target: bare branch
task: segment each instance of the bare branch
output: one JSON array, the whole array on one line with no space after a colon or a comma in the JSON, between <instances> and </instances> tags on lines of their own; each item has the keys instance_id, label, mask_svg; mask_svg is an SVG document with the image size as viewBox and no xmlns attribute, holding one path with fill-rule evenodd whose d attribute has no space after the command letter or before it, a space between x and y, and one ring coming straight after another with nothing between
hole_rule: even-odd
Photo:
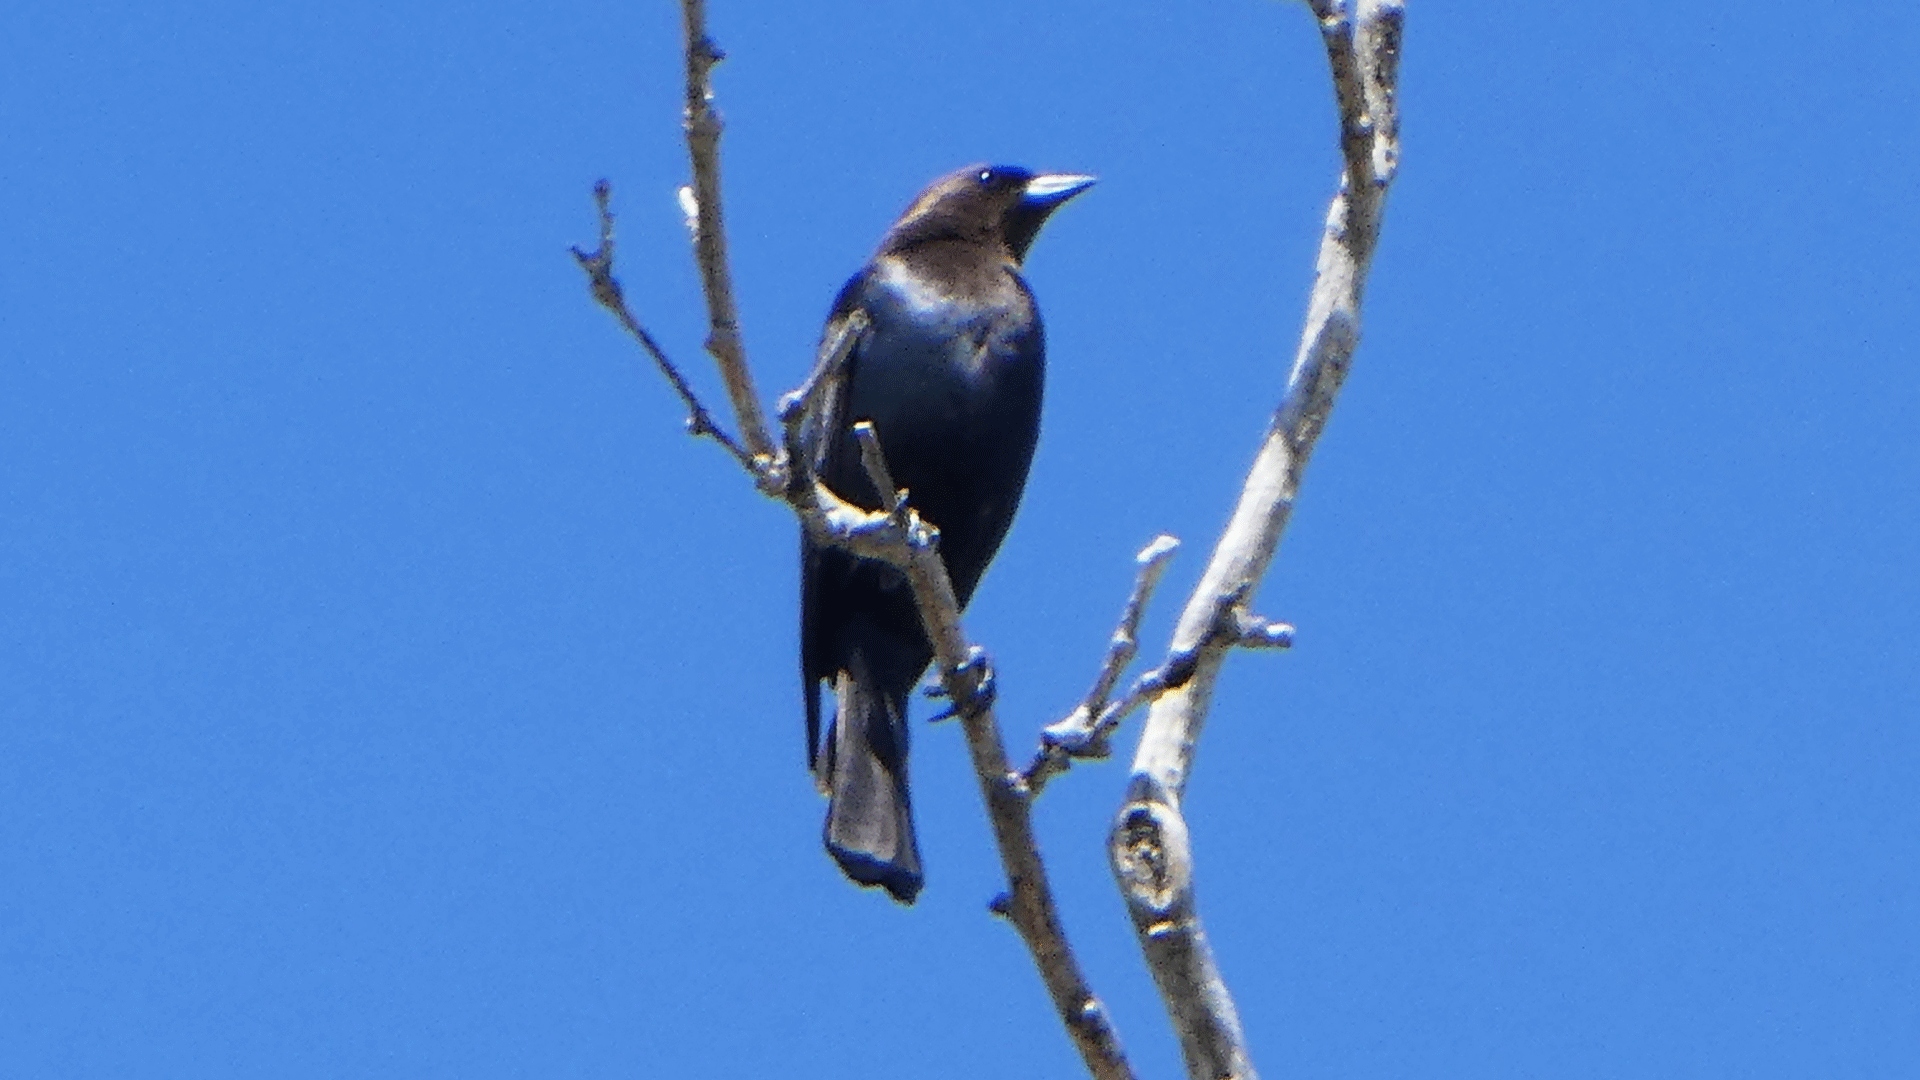
<instances>
[{"instance_id":1,"label":"bare branch","mask_svg":"<svg viewBox=\"0 0 1920 1080\"><path fill-rule=\"evenodd\" d=\"M764 491L784 486L776 453L747 364L739 332L737 305L733 293L722 211L719 148L723 124L712 103L711 70L724 56L707 34L704 0L682 0L686 66L685 124L692 169L693 243L709 311L709 333L705 346L719 365L747 449L764 464L754 471Z\"/></svg>"},{"instance_id":2,"label":"bare branch","mask_svg":"<svg viewBox=\"0 0 1920 1080\"><path fill-rule=\"evenodd\" d=\"M1310 0L1327 48L1340 116L1343 181L1328 211L1308 313L1288 381L1233 515L1176 627L1170 654L1188 668L1187 677L1154 699L1136 756L1128 794L1110 837L1110 858L1144 953L1172 1017L1191 1077L1255 1077L1234 1006L1208 949L1192 886L1192 857L1180 802L1217 676L1229 649L1244 644L1278 645L1291 640L1291 628L1254 619L1244 606L1270 564L1291 511L1307 462L1347 371L1358 339L1360 300L1389 186L1398 163L1397 70L1404 13L1400 0L1358 0L1357 20L1344 0Z\"/></svg>"},{"instance_id":3,"label":"bare branch","mask_svg":"<svg viewBox=\"0 0 1920 1080\"><path fill-rule=\"evenodd\" d=\"M906 506L906 492L896 486L886 463L874 424L870 421L863 420L855 423L852 430L859 447L863 466L881 499L887 505L882 509L891 514L902 514Z\"/></svg>"},{"instance_id":4,"label":"bare branch","mask_svg":"<svg viewBox=\"0 0 1920 1080\"><path fill-rule=\"evenodd\" d=\"M1052 776L1069 769L1072 758L1105 758L1110 752L1108 734L1140 701L1146 676L1123 697L1124 709L1110 708L1112 690L1137 654L1137 630L1148 603L1180 543L1177 539L1163 533L1137 554L1138 574L1109 644L1109 649L1088 697L1067 718L1044 729L1035 758L1022 773L1022 779L1035 795Z\"/></svg>"},{"instance_id":5,"label":"bare branch","mask_svg":"<svg viewBox=\"0 0 1920 1080\"><path fill-rule=\"evenodd\" d=\"M756 469L753 457L717 424L680 372L651 335L637 320L626 304L622 287L612 273L615 248L614 221L610 208L611 192L608 182L602 179L593 187L599 221L599 247L592 253L584 252L577 246L570 249L576 260L589 277L592 295L648 353L679 395L689 411L687 426L690 434L711 436L724 447L751 473Z\"/></svg>"},{"instance_id":6,"label":"bare branch","mask_svg":"<svg viewBox=\"0 0 1920 1080\"><path fill-rule=\"evenodd\" d=\"M1087 711L1094 714L1105 706L1120 675L1137 652L1137 632L1147 604L1179 546L1179 540L1163 533L1135 556L1140 569L1111 642L1107 659L1086 700Z\"/></svg>"},{"instance_id":7,"label":"bare branch","mask_svg":"<svg viewBox=\"0 0 1920 1080\"><path fill-rule=\"evenodd\" d=\"M1115 826L1114 867L1139 938L1153 942L1148 959L1181 1041L1190 1080L1257 1080L1233 1002L1220 974L1193 902L1193 867L1186 823L1175 807L1163 802L1138 801L1125 808Z\"/></svg>"},{"instance_id":8,"label":"bare branch","mask_svg":"<svg viewBox=\"0 0 1920 1080\"><path fill-rule=\"evenodd\" d=\"M805 527L818 542L835 545L902 570L910 582L945 691L961 721L1011 891L995 899L992 910L1008 918L1026 943L1063 1023L1091 1074L1099 1080L1131 1080L1134 1076L1103 1006L1093 993L1067 941L1032 828L1030 795L1020 777L1011 771L992 706L992 673L983 651L969 643L961 627L959 602L938 552L937 532L917 515L893 484L871 424L855 425L864 463L879 492L894 492L889 511L870 512L843 501L816 479L789 496Z\"/></svg>"},{"instance_id":9,"label":"bare branch","mask_svg":"<svg viewBox=\"0 0 1920 1080\"><path fill-rule=\"evenodd\" d=\"M1104 1007L1092 992L1068 943L1032 828L1031 795L1018 775L1011 771L992 708L960 712L971 757L988 809L996 842L1009 879L1010 891L995 900L994 910L1006 916L1020 934L1041 973L1058 1014L1092 1075L1099 1080L1121 1080L1134 1077ZM958 703L973 693L980 676L967 681L967 672L981 667L971 654L957 667L943 645L939 653L950 697Z\"/></svg>"}]
</instances>

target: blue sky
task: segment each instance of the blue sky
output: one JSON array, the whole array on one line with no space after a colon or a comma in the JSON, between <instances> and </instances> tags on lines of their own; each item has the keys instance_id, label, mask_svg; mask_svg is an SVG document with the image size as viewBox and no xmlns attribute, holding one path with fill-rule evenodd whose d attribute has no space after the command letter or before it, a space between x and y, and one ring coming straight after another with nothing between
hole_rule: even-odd
<instances>
[{"instance_id":1,"label":"blue sky","mask_svg":"<svg viewBox=\"0 0 1920 1080\"><path fill-rule=\"evenodd\" d=\"M912 911L846 885L817 845L823 807L802 767L793 525L712 446L685 438L673 397L587 296L565 247L592 241L591 182L614 182L628 295L657 335L694 367L703 319L672 192L684 179L676 8L652 4L61 4L16 0L0 14L0 1074L20 1077L1075 1076L1079 1067L1012 932L983 913L998 872L956 728L922 729L913 766L929 887ZM1920 1057L1920 513L1915 372L1916 15L1906 5L1412 3L1403 82L1405 156L1371 283L1361 350L1258 608L1300 626L1295 650L1233 660L1188 792L1206 917L1261 1066L1270 1076L1909 1076ZM1020 753L1086 689L1141 544L1163 530L1187 541L1147 632L1158 647L1232 500L1290 359L1336 159L1325 58L1299 4L715 3L730 215L748 346L769 399L803 376L828 301L926 180L977 159L1098 173L1103 183L1053 220L1028 265L1050 332L1049 405L1028 501L967 622L1000 666L1002 721ZM1037 812L1071 931L1143 1074L1179 1069L1100 849L1125 771L1119 762L1080 769L1049 788Z\"/></svg>"}]
</instances>

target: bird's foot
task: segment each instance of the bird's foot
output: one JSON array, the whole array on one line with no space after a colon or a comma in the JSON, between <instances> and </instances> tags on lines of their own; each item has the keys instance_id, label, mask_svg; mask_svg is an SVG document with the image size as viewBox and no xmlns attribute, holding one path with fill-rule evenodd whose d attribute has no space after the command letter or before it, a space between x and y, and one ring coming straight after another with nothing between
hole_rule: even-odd
<instances>
[{"instance_id":1,"label":"bird's foot","mask_svg":"<svg viewBox=\"0 0 1920 1080\"><path fill-rule=\"evenodd\" d=\"M997 679L989 659L982 647L972 646L965 662L949 671L937 691L929 690L933 695L949 697L951 703L946 710L932 718L935 722L952 718L975 716L991 708L997 696ZM947 692L946 687L957 683L961 692L957 697Z\"/></svg>"}]
</instances>

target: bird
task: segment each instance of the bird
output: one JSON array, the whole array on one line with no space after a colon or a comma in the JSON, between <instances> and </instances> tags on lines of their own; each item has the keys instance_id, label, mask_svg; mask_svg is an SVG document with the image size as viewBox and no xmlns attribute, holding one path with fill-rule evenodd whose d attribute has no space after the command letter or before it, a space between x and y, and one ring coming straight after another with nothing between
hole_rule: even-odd
<instances>
[{"instance_id":1,"label":"bird","mask_svg":"<svg viewBox=\"0 0 1920 1080\"><path fill-rule=\"evenodd\" d=\"M822 341L832 341L859 312L868 323L803 420L800 449L821 481L841 498L870 510L883 506L863 466L852 426L870 420L891 476L920 516L938 529L938 548L961 606L967 603L1012 523L1038 442L1044 375L1044 332L1032 292L1019 271L1030 247L1049 215L1096 182L1092 175L1034 172L1014 166L974 165L948 174L923 191L885 233L871 261L847 281L831 307ZM830 802L823 832L826 849L853 882L883 888L900 904L913 904L924 880L909 798L907 704L933 655L905 576L885 565L813 541L802 531L800 658L806 708L808 765ZM834 716L823 726L822 685L833 696Z\"/></svg>"}]
</instances>

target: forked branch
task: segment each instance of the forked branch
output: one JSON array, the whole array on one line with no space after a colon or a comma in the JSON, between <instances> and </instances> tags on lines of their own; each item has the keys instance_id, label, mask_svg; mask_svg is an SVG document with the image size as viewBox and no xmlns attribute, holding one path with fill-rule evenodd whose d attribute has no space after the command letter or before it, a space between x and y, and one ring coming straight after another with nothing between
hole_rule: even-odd
<instances>
[{"instance_id":1,"label":"forked branch","mask_svg":"<svg viewBox=\"0 0 1920 1080\"><path fill-rule=\"evenodd\" d=\"M722 55L707 33L703 0L682 0L686 61L686 132L694 181L681 192L710 314L707 347L721 370L741 434L739 442L721 438L762 492L789 503L812 538L894 566L910 580L946 693L959 716L1009 883L992 908L1009 919L1028 947L1062 1021L1092 1075L1101 1080L1131 1080L1134 1076L1103 1006L1093 994L1069 946L1033 832L1028 789L1009 765L992 706L991 673L983 652L964 637L956 594L937 550L936 535L893 488L870 429L863 458L878 491L893 493L888 510L869 512L838 498L812 475L813 462L796 459L811 402L865 330L853 321L836 339L823 342L816 370L805 386L782 400L782 446L773 443L746 363L728 266L721 200L719 142L723 126L714 106L710 72ZM652 356L687 403L695 431L721 437L704 408L627 308L612 270L611 219L603 205L601 250L592 255L576 252L598 297Z\"/></svg>"},{"instance_id":2,"label":"forked branch","mask_svg":"<svg viewBox=\"0 0 1920 1080\"><path fill-rule=\"evenodd\" d=\"M1351 362L1359 333L1361 296L1398 157L1397 77L1404 16L1402 0L1310 0L1329 58L1338 108L1342 177L1327 216L1305 323L1283 394L1228 525L1177 624L1168 661L1191 660L1190 675L1153 699L1135 758L1127 795L1110 835L1110 859L1136 933L1180 1040L1190 1077L1251 1079L1256 1075L1232 999L1216 966L1198 913L1189 830L1181 812L1181 799L1218 674L1228 652L1238 645L1288 643L1292 629L1253 617L1245 606L1271 563L1295 501L1302 475Z\"/></svg>"}]
</instances>

